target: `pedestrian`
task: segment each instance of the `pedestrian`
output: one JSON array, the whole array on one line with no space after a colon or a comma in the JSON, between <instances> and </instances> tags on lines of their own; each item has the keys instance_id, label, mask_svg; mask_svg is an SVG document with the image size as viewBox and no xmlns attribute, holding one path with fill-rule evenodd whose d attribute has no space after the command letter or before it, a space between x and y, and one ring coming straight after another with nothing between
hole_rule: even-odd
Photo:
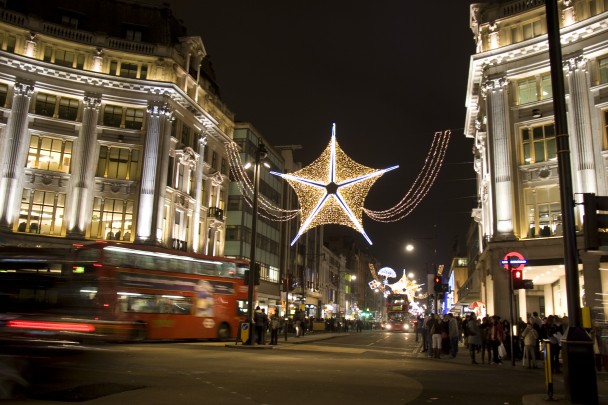
<instances>
[{"instance_id":1,"label":"pedestrian","mask_svg":"<svg viewBox=\"0 0 608 405\"><path fill-rule=\"evenodd\" d=\"M492 351L493 356L491 364L495 364L502 365L502 362L499 356L498 351L499 346L504 343L504 332L500 321L500 317L495 315L496 316L492 317L490 322L491 324L489 332L488 337L489 344Z\"/></svg>"},{"instance_id":2,"label":"pedestrian","mask_svg":"<svg viewBox=\"0 0 608 405\"><path fill-rule=\"evenodd\" d=\"M538 333L534 328L531 322L528 322L526 327L521 334L524 342L524 359L523 364L525 367L526 358L528 363L528 368L537 368L535 346L538 340Z\"/></svg>"},{"instance_id":3,"label":"pedestrian","mask_svg":"<svg viewBox=\"0 0 608 405\"><path fill-rule=\"evenodd\" d=\"M254 313L254 318L255 338L257 344L263 344L264 338L265 328L267 325L267 317L265 313L261 310L259 306L256 306Z\"/></svg>"},{"instance_id":4,"label":"pedestrian","mask_svg":"<svg viewBox=\"0 0 608 405\"><path fill-rule=\"evenodd\" d=\"M449 339L450 345L450 358L455 358L458 351L458 346L460 338L460 331L458 326L458 322L451 312L447 315L448 321L448 331L447 331Z\"/></svg>"},{"instance_id":5,"label":"pedestrian","mask_svg":"<svg viewBox=\"0 0 608 405\"><path fill-rule=\"evenodd\" d=\"M278 311L275 311L273 315L271 316L270 321L270 328L271 334L270 345L277 345L278 343L278 336L280 321L278 314Z\"/></svg>"},{"instance_id":6,"label":"pedestrian","mask_svg":"<svg viewBox=\"0 0 608 405\"><path fill-rule=\"evenodd\" d=\"M431 330L432 342L432 347L433 357L439 359L441 354L442 344L442 335L447 333L444 328L444 324L439 316L440 315L435 315L433 325Z\"/></svg>"},{"instance_id":7,"label":"pedestrian","mask_svg":"<svg viewBox=\"0 0 608 405\"><path fill-rule=\"evenodd\" d=\"M480 325L479 325L481 340L481 364L485 364L485 359L487 353L488 363L489 365L491 362L492 351L489 343L488 336L490 328L490 322L488 317L484 317Z\"/></svg>"},{"instance_id":8,"label":"pedestrian","mask_svg":"<svg viewBox=\"0 0 608 405\"><path fill-rule=\"evenodd\" d=\"M429 358L434 357L432 340L432 336L436 322L435 318L433 314L430 314L426 317L425 322L425 335L427 338L427 346L428 356Z\"/></svg>"},{"instance_id":9,"label":"pedestrian","mask_svg":"<svg viewBox=\"0 0 608 405\"><path fill-rule=\"evenodd\" d=\"M482 338L481 336L482 330L479 325L475 315L476 314L472 313L466 325L466 328L468 332L468 346L471 358L471 364L478 364L475 357L476 357L475 353L480 350L482 342Z\"/></svg>"}]
</instances>

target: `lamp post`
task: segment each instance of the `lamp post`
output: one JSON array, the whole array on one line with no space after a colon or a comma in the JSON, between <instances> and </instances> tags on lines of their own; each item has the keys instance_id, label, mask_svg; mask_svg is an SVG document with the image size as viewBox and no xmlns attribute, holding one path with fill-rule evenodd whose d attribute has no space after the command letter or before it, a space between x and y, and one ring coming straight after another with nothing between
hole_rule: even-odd
<instances>
[{"instance_id":1,"label":"lamp post","mask_svg":"<svg viewBox=\"0 0 608 405\"><path fill-rule=\"evenodd\" d=\"M433 241L432 245L433 253L432 274L428 274L428 265L427 268L427 307L431 309L431 295L435 296L434 297L434 307L430 310L433 312L438 313L438 300L437 293L431 290L433 283L431 282L433 277L437 275L438 268L437 257L437 226L435 223L433 226L433 236L429 237L417 237L413 240ZM414 251L416 246L409 242L405 247L406 252L410 253Z\"/></svg>"},{"instance_id":2,"label":"lamp post","mask_svg":"<svg viewBox=\"0 0 608 405\"><path fill-rule=\"evenodd\" d=\"M250 325L250 329L249 337L246 343L248 345L252 345L253 341L253 336L251 332L253 329L253 304L256 274L256 247L258 204L258 199L261 165L261 161L267 157L267 151L264 144L260 141L257 148L255 156L253 179L253 184L254 188L253 192L252 211L251 240L250 261L250 265L248 277L248 301L247 311Z\"/></svg>"},{"instance_id":3,"label":"lamp post","mask_svg":"<svg viewBox=\"0 0 608 405\"><path fill-rule=\"evenodd\" d=\"M574 403L598 404L598 394L592 342L590 337L583 327L582 322L582 313L580 307L580 291L578 265L578 256L575 224L573 191L565 93L563 70L562 46L560 38L560 12L556 0L545 1L551 75L551 83L553 90L553 100L558 162L560 198L563 223L564 262L566 271L566 285L568 314L570 321L570 325L562 339L562 343L564 363L564 376L567 398Z\"/></svg>"}]
</instances>

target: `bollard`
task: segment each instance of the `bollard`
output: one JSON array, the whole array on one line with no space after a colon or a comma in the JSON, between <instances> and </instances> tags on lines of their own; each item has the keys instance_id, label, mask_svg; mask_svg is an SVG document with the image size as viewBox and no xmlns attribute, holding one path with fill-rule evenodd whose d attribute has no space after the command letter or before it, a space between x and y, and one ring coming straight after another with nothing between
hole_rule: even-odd
<instances>
[{"instance_id":1,"label":"bollard","mask_svg":"<svg viewBox=\"0 0 608 405\"><path fill-rule=\"evenodd\" d=\"M550 342L547 338L542 340L544 347L543 353L544 357L544 362L545 380L547 387L548 400L553 400L553 379L552 374L551 353Z\"/></svg>"}]
</instances>

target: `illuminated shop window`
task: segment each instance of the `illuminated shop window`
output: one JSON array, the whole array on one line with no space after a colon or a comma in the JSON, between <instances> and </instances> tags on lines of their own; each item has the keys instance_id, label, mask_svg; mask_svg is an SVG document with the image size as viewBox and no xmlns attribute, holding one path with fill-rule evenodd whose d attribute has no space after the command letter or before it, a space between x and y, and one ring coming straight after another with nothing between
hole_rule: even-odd
<instances>
[{"instance_id":1,"label":"illuminated shop window","mask_svg":"<svg viewBox=\"0 0 608 405\"><path fill-rule=\"evenodd\" d=\"M133 201L129 200L103 198L95 197L93 207L93 213L90 228L90 238L95 239L130 241L132 240L133 214Z\"/></svg>"},{"instance_id":2,"label":"illuminated shop window","mask_svg":"<svg viewBox=\"0 0 608 405\"><path fill-rule=\"evenodd\" d=\"M42 136L32 135L31 137L27 163L25 167L43 170L56 171L65 173L69 173L72 153L73 142L57 138L46 137Z\"/></svg>"},{"instance_id":3,"label":"illuminated shop window","mask_svg":"<svg viewBox=\"0 0 608 405\"><path fill-rule=\"evenodd\" d=\"M47 235L61 235L63 223L65 204L65 194L40 190L24 189L23 191L17 232L26 232Z\"/></svg>"},{"instance_id":4,"label":"illuminated shop window","mask_svg":"<svg viewBox=\"0 0 608 405\"><path fill-rule=\"evenodd\" d=\"M563 231L559 191L559 186L555 185L548 187L542 187L526 189L524 194L526 207L528 232L527 233L528 238L557 236L561 236Z\"/></svg>"}]
</instances>

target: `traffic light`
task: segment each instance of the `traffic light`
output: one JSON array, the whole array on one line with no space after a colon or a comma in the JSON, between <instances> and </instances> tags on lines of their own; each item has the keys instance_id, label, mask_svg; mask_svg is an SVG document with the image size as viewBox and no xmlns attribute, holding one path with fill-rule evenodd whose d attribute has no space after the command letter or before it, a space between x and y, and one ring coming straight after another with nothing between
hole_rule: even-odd
<instances>
[{"instance_id":1,"label":"traffic light","mask_svg":"<svg viewBox=\"0 0 608 405\"><path fill-rule=\"evenodd\" d=\"M608 246L608 196L597 196L592 193L583 193L583 200L584 219L583 223L584 243L586 250L598 250L602 246Z\"/></svg>"},{"instance_id":2,"label":"traffic light","mask_svg":"<svg viewBox=\"0 0 608 405\"><path fill-rule=\"evenodd\" d=\"M443 288L442 285L443 285L443 281L441 276L437 275L434 278L434 291L437 292L441 292Z\"/></svg>"},{"instance_id":3,"label":"traffic light","mask_svg":"<svg viewBox=\"0 0 608 405\"><path fill-rule=\"evenodd\" d=\"M257 262L254 267L254 285L259 285L260 283L260 266ZM244 283L245 285L249 285L250 277L250 270L245 270L244 279Z\"/></svg>"},{"instance_id":4,"label":"traffic light","mask_svg":"<svg viewBox=\"0 0 608 405\"><path fill-rule=\"evenodd\" d=\"M523 289L525 288L524 284L523 275L523 270L513 269L511 272L511 274L513 290Z\"/></svg>"}]
</instances>

